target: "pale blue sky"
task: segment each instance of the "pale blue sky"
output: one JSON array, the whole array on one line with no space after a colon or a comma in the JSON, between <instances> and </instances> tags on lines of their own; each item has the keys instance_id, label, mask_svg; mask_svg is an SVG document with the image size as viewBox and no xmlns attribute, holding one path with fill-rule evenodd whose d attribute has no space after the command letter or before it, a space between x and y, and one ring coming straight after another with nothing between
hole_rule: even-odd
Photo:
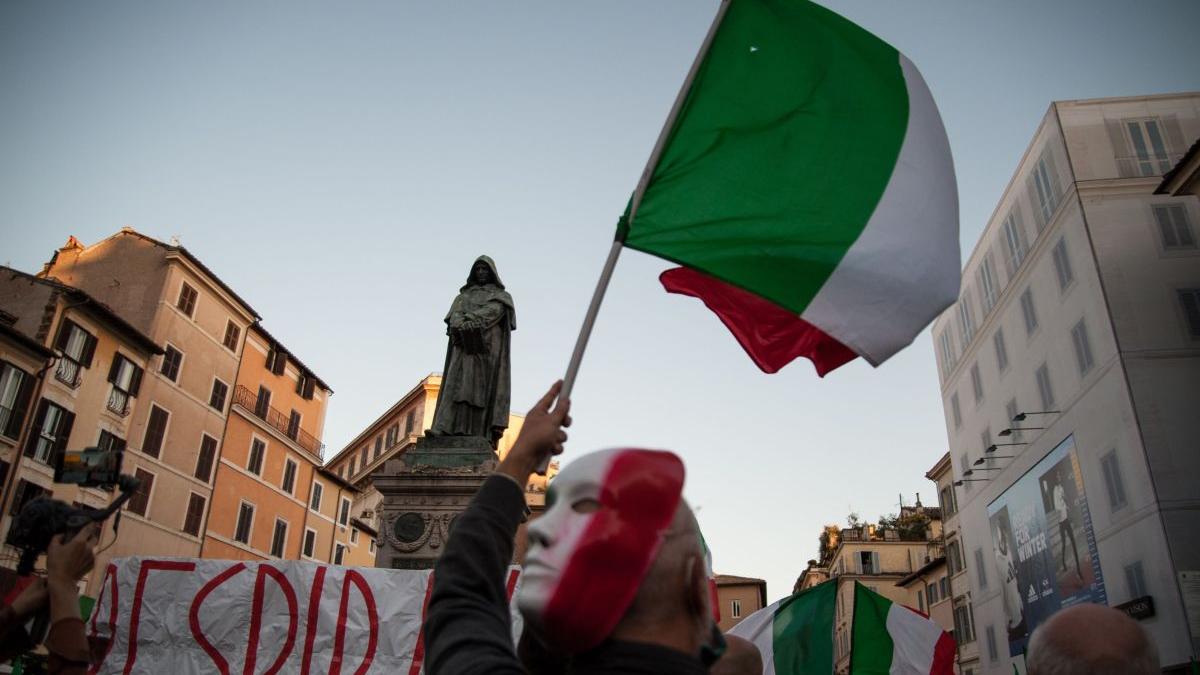
<instances>
[{"instance_id":1,"label":"pale blue sky","mask_svg":"<svg viewBox=\"0 0 1200 675\"><path fill-rule=\"evenodd\" d=\"M513 342L514 410L524 410L563 371L618 216L716 8L715 0L623 0L476 2L7 2L0 5L0 260L33 272L70 233L90 244L127 224L166 241L175 235L261 312L269 328L335 388L324 437L334 451L426 374L442 367L445 344L440 320L477 254L491 254L516 301L519 327ZM618 444L674 449L688 462L687 496L696 504L719 572L767 578L771 600L785 593L814 552L821 523L842 521L851 508L870 518L895 509L899 493L935 504L935 489L922 475L948 449L929 335L879 369L856 362L820 380L803 360L770 377L759 372L718 321L697 301L664 294L655 277L667 264L632 251L621 259L580 376L569 455ZM942 110L958 169L964 253L969 252L1050 100L1200 90L1200 3L1194 2L831 2L827 5L893 43L920 67Z\"/></svg>"}]
</instances>

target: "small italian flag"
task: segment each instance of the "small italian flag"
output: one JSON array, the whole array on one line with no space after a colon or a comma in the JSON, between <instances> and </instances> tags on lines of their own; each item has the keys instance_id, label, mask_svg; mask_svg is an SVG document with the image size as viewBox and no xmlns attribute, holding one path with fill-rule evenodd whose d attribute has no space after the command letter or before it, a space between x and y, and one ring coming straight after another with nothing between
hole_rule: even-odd
<instances>
[{"instance_id":1,"label":"small italian flag","mask_svg":"<svg viewBox=\"0 0 1200 675\"><path fill-rule=\"evenodd\" d=\"M821 375L859 356L876 367L912 341L939 312L957 299L960 282L957 190L949 143L932 95L916 66L896 49L850 21L807 0L723 0L716 29L679 108L641 198L621 219L617 238L627 246L683 265L660 276L666 290L697 297L718 315L762 371L774 372L800 355L810 358Z\"/></svg>"},{"instance_id":2,"label":"small italian flag","mask_svg":"<svg viewBox=\"0 0 1200 675\"><path fill-rule=\"evenodd\" d=\"M856 581L850 665L850 675L952 675L956 651L954 639L937 624L920 613L873 592Z\"/></svg>"},{"instance_id":3,"label":"small italian flag","mask_svg":"<svg viewBox=\"0 0 1200 675\"><path fill-rule=\"evenodd\" d=\"M762 656L765 675L832 674L834 665L833 636L837 581L829 581L788 597L751 614L730 630L729 634L744 638L757 646Z\"/></svg>"}]
</instances>

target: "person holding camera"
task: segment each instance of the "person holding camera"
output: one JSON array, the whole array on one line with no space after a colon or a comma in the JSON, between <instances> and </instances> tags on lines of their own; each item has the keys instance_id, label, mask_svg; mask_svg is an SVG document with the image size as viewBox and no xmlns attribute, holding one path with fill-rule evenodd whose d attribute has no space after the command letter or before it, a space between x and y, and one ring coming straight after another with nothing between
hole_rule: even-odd
<instances>
[{"instance_id":1,"label":"person holding camera","mask_svg":"<svg viewBox=\"0 0 1200 675\"><path fill-rule=\"evenodd\" d=\"M7 661L37 645L25 631L25 624L37 614L48 610L49 629L43 642L48 652L48 673L72 675L86 673L89 664L90 652L79 607L78 583L94 566L94 550L99 538L100 527L99 523L90 523L73 535L58 535L52 539L46 553L46 576L35 580L9 605L0 610L0 662Z\"/></svg>"}]
</instances>

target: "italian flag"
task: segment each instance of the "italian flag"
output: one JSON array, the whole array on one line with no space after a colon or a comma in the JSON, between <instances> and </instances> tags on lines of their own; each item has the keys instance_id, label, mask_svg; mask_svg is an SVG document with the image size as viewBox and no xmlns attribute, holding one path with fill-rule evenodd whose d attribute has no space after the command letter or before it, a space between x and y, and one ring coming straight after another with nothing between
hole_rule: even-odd
<instances>
[{"instance_id":1,"label":"italian flag","mask_svg":"<svg viewBox=\"0 0 1200 675\"><path fill-rule=\"evenodd\" d=\"M833 674L833 650L834 611L836 601L837 581L830 581L800 592L757 611L747 617L730 630L729 634L747 639L757 646L762 656L765 675Z\"/></svg>"},{"instance_id":2,"label":"italian flag","mask_svg":"<svg viewBox=\"0 0 1200 675\"><path fill-rule=\"evenodd\" d=\"M698 297L719 316L762 370L772 373L800 355L812 359L821 375L859 356L876 367L911 342L935 316L957 298L960 281L957 190L948 140L933 98L917 68L896 49L841 16L805 0L724 0L712 33L639 197L637 192L618 227L617 239L626 246L682 264L660 277L667 291Z\"/></svg>"},{"instance_id":3,"label":"italian flag","mask_svg":"<svg viewBox=\"0 0 1200 675\"><path fill-rule=\"evenodd\" d=\"M850 675L952 675L956 652L954 639L937 624L921 614L871 591L856 581L850 664Z\"/></svg>"}]
</instances>

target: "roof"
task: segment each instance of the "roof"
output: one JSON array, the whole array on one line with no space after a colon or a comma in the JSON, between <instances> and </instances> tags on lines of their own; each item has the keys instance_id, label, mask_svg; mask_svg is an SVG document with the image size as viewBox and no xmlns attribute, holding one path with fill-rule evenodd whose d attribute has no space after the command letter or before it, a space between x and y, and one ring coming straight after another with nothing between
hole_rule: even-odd
<instances>
[{"instance_id":1,"label":"roof","mask_svg":"<svg viewBox=\"0 0 1200 675\"><path fill-rule=\"evenodd\" d=\"M431 373L420 380L417 385L402 396L382 414L367 426L340 450L327 460L324 465L328 466L334 463L348 452L356 451L361 441L374 435L377 427L381 428L383 423L389 419L393 414L414 400L417 393L423 391L427 382L432 378L441 376L436 373Z\"/></svg>"},{"instance_id":2,"label":"roof","mask_svg":"<svg viewBox=\"0 0 1200 675\"><path fill-rule=\"evenodd\" d=\"M169 252L176 252L181 254L190 262L206 274L223 290L239 303L252 315L257 319L261 320L261 316L241 297L229 286L218 277L214 272L183 246L168 244L137 231L131 227L122 227L118 234L127 234L135 236L165 249Z\"/></svg>"},{"instance_id":3,"label":"roof","mask_svg":"<svg viewBox=\"0 0 1200 675\"><path fill-rule=\"evenodd\" d=\"M344 478L329 470L323 467L318 467L317 472L323 477L345 489L355 492L359 492L358 488Z\"/></svg>"},{"instance_id":4,"label":"roof","mask_svg":"<svg viewBox=\"0 0 1200 675\"><path fill-rule=\"evenodd\" d=\"M753 578L731 575L718 574L713 578L718 586L727 585L754 584L765 585L766 581L762 579Z\"/></svg>"},{"instance_id":5,"label":"roof","mask_svg":"<svg viewBox=\"0 0 1200 675\"><path fill-rule=\"evenodd\" d=\"M1187 177L1180 175L1184 170L1187 165L1191 164L1195 165L1200 155L1200 138L1198 138L1170 171L1164 174L1159 186L1155 189L1154 194L1171 194L1177 189L1184 186L1182 184L1187 182ZM1181 185L1172 187L1171 184L1175 182L1177 177L1182 178ZM1193 166L1193 173L1197 170Z\"/></svg>"},{"instance_id":6,"label":"roof","mask_svg":"<svg viewBox=\"0 0 1200 675\"><path fill-rule=\"evenodd\" d=\"M126 321L110 307L82 290L64 283L52 277L39 277L5 266L0 266L0 273L11 273L14 278L20 277L33 283L38 283L55 288L67 294L75 306L82 306L94 311L98 317L105 321L116 331L138 346L152 354L161 354L165 351L148 336Z\"/></svg>"},{"instance_id":7,"label":"roof","mask_svg":"<svg viewBox=\"0 0 1200 675\"><path fill-rule=\"evenodd\" d=\"M351 518L350 523L352 526L366 533L373 538L377 538L378 534L377 530L358 518Z\"/></svg>"},{"instance_id":8,"label":"roof","mask_svg":"<svg viewBox=\"0 0 1200 675\"><path fill-rule=\"evenodd\" d=\"M285 347L281 342L265 329L259 321L250 326L250 328L260 333L271 342L279 346L287 354L288 358L296 363L305 374L314 378L321 387L332 394L334 392L327 383L318 376L297 357L295 353Z\"/></svg>"},{"instance_id":9,"label":"roof","mask_svg":"<svg viewBox=\"0 0 1200 675\"><path fill-rule=\"evenodd\" d=\"M946 452L942 456L925 474L925 477L930 480L936 482L937 478L936 477L951 469L950 453Z\"/></svg>"},{"instance_id":10,"label":"roof","mask_svg":"<svg viewBox=\"0 0 1200 675\"><path fill-rule=\"evenodd\" d=\"M20 346L37 355L45 359L51 358L55 356L55 352L5 322L0 322L0 335L8 338Z\"/></svg>"},{"instance_id":11,"label":"roof","mask_svg":"<svg viewBox=\"0 0 1200 675\"><path fill-rule=\"evenodd\" d=\"M917 570L913 572L896 582L896 586L906 586L929 572L946 563L946 558L944 555L933 559Z\"/></svg>"}]
</instances>

